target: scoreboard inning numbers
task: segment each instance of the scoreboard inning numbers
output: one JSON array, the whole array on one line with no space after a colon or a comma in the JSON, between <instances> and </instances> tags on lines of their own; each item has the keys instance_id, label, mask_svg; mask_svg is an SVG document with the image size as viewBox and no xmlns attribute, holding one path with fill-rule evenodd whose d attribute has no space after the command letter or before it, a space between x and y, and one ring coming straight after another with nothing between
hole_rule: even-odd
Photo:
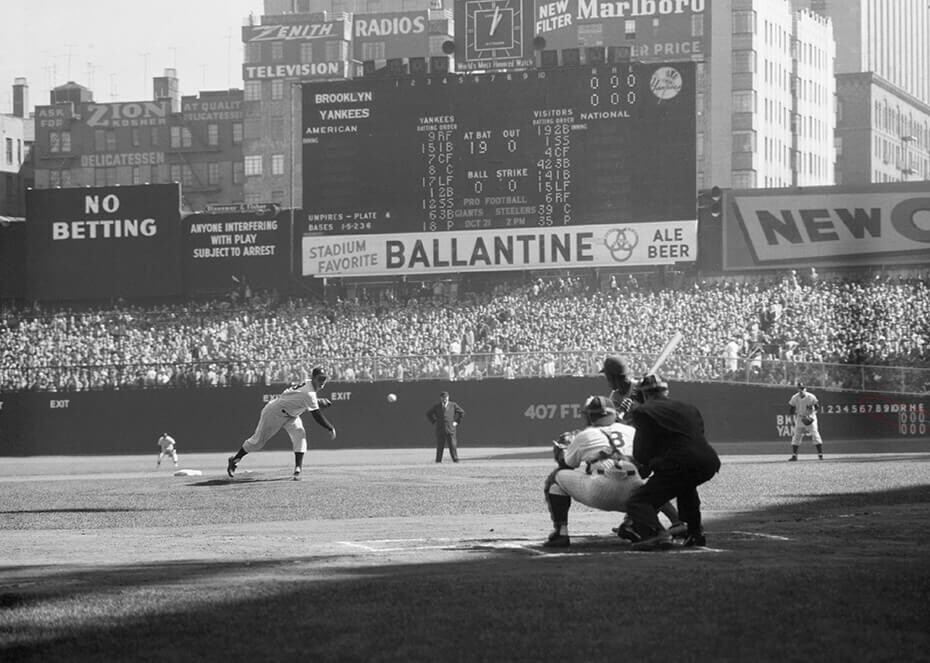
<instances>
[{"instance_id":1,"label":"scoreboard inning numbers","mask_svg":"<svg viewBox=\"0 0 930 663\"><path fill-rule=\"evenodd\" d=\"M696 183L694 63L654 64L618 64L505 73L431 75L418 77L360 79L303 85L303 231L337 235L404 232L441 232L498 228L535 228L695 219Z\"/></svg>"}]
</instances>

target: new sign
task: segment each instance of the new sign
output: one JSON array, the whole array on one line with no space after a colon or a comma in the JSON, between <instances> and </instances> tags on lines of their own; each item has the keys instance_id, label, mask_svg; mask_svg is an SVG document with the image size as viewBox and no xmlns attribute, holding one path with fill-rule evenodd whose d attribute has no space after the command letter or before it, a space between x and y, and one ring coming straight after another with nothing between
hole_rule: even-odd
<instances>
[{"instance_id":1,"label":"new sign","mask_svg":"<svg viewBox=\"0 0 930 663\"><path fill-rule=\"evenodd\" d=\"M758 193L732 193L728 209L724 251L725 267L729 269L768 268L774 265L800 265L825 262L835 265L853 265L912 262L924 262L930 259L930 187L925 184L917 186L876 185L860 191L845 190L840 187L827 187L809 191L769 190Z\"/></svg>"}]
</instances>

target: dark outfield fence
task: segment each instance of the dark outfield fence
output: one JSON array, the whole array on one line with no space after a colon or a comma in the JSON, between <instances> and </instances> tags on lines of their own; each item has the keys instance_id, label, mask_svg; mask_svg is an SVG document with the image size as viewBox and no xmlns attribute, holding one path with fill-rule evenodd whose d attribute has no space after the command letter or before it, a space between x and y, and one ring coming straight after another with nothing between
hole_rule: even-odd
<instances>
[{"instance_id":1,"label":"dark outfield fence","mask_svg":"<svg viewBox=\"0 0 930 663\"><path fill-rule=\"evenodd\" d=\"M159 433L169 431L178 441L182 452L234 451L253 430L264 401L280 392L282 384L267 387L166 389L44 393L26 392L0 394L0 456L156 453ZM325 412L340 434L335 442L308 415L304 416L312 448L431 448L434 438L424 413L445 389L467 412L459 433L462 447L548 445L560 432L581 426L579 406L588 394L607 392L602 376L579 378L494 379L458 382L438 381L353 383L330 382L324 392L335 404ZM673 382L673 396L696 403L704 413L708 436L713 442L787 442L793 430L787 404L792 388L707 383ZM875 441L869 451L895 450L894 440L930 445L926 417L930 394L914 395L817 391L822 407L820 426L825 439ZM268 443L267 449L291 449L286 434L280 433ZM391 391L399 397L392 405L385 398Z\"/></svg>"}]
</instances>

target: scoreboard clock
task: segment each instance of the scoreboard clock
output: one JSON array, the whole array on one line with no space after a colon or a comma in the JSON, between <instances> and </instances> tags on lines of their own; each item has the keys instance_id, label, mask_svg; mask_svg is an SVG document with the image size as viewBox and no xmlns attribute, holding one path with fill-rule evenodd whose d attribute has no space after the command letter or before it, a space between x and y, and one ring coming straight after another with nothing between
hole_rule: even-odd
<instances>
[{"instance_id":1,"label":"scoreboard clock","mask_svg":"<svg viewBox=\"0 0 930 663\"><path fill-rule=\"evenodd\" d=\"M465 9L466 13L465 58L470 61L481 60L491 58L521 58L523 54L523 14L520 0L467 0Z\"/></svg>"},{"instance_id":2,"label":"scoreboard clock","mask_svg":"<svg viewBox=\"0 0 930 663\"><path fill-rule=\"evenodd\" d=\"M456 27L456 68L465 71L518 68L535 65L535 55L532 48L532 14L533 0L465 0L456 4L456 11L462 14L456 16L456 26L464 26L464 34L461 27Z\"/></svg>"}]
</instances>

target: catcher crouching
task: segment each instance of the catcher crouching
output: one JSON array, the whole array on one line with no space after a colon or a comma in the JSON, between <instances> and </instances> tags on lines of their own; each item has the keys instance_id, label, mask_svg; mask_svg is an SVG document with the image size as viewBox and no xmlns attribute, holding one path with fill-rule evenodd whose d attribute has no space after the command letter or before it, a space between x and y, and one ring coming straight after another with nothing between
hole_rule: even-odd
<instances>
[{"instance_id":1,"label":"catcher crouching","mask_svg":"<svg viewBox=\"0 0 930 663\"><path fill-rule=\"evenodd\" d=\"M573 499L589 507L607 511L625 512L629 495L644 482L631 455L635 428L617 421L617 412L609 398L601 396L589 396L583 405L582 414L586 426L583 430L564 433L553 444L553 453L558 466L546 479L544 493L554 528L543 547L566 547L570 545L568 515ZM669 518L677 520L676 511Z\"/></svg>"}]
</instances>

